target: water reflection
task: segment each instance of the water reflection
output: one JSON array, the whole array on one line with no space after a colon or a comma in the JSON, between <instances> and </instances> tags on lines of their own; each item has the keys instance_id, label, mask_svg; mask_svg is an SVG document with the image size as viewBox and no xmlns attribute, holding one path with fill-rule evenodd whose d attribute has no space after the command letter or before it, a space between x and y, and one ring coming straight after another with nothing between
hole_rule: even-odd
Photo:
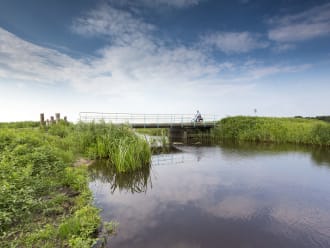
<instances>
[{"instance_id":1,"label":"water reflection","mask_svg":"<svg viewBox=\"0 0 330 248\"><path fill-rule=\"evenodd\" d=\"M235 143L227 142L228 143L223 143L219 145L224 155L229 156L237 156L237 155L250 157L254 156L258 157L264 155L266 156L280 154L286 154L295 152L297 153L309 155L314 162L319 165L325 165L330 167L330 148L326 147L314 146L315 147L299 145L291 144L283 144L261 143L255 144L247 143L243 143L245 142L239 144Z\"/></svg>"},{"instance_id":2,"label":"water reflection","mask_svg":"<svg viewBox=\"0 0 330 248\"><path fill-rule=\"evenodd\" d=\"M222 145L218 147L180 147L181 153L153 156L153 164L148 174L153 184L145 194L132 194L130 190L121 191L119 187L110 191L113 179L108 183L106 179L102 183L96 178L90 185L96 199L96 205L104 210L101 216L106 220L115 220L120 223L118 235L109 239L109 247L134 247L138 248L159 247L228 247L273 247L298 248L330 247L330 170L319 166L313 156L315 152L323 165L329 165L327 151L299 148L271 146L246 146Z\"/></svg>"},{"instance_id":3,"label":"water reflection","mask_svg":"<svg viewBox=\"0 0 330 248\"><path fill-rule=\"evenodd\" d=\"M98 180L109 185L111 194L117 190L121 191L124 190L128 191L132 193L139 193L147 191L148 187L152 188L152 184L150 174L150 167L146 167L133 172L125 173L117 173L114 167L110 163L110 161L106 160L99 160L89 167L89 171L90 175L92 181Z\"/></svg>"}]
</instances>

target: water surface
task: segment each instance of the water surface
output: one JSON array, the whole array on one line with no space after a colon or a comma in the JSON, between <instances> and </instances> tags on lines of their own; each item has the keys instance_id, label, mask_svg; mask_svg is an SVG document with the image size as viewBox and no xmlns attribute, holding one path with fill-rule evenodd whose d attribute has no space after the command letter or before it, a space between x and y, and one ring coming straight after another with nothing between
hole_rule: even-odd
<instances>
[{"instance_id":1,"label":"water surface","mask_svg":"<svg viewBox=\"0 0 330 248\"><path fill-rule=\"evenodd\" d=\"M94 194L96 206L103 209L102 218L107 221L114 220L119 222L117 234L109 240L108 245L113 248L120 247L150 248L161 247L191 248L234 247L244 248L253 247L279 247L298 248L330 247L330 155L328 150L282 146L258 146L249 144L214 147L180 147L180 153L152 156L152 167L136 174L120 175L106 169L105 162L100 162L91 167L92 180L89 186Z\"/></svg>"}]
</instances>

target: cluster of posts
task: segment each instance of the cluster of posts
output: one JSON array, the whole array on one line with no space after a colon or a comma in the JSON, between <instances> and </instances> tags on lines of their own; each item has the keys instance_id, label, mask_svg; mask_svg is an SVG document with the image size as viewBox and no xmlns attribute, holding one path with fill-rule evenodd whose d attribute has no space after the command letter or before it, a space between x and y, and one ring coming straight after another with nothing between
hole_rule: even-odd
<instances>
[{"instance_id":1,"label":"cluster of posts","mask_svg":"<svg viewBox=\"0 0 330 248\"><path fill-rule=\"evenodd\" d=\"M50 116L50 119L46 119L46 122L45 119L44 113L40 113L40 124L41 126L45 126L45 125L47 126L59 123L61 119L60 117L60 113L55 113L55 118L54 120L54 116ZM66 121L67 123L67 118L65 115L63 119L65 123Z\"/></svg>"}]
</instances>

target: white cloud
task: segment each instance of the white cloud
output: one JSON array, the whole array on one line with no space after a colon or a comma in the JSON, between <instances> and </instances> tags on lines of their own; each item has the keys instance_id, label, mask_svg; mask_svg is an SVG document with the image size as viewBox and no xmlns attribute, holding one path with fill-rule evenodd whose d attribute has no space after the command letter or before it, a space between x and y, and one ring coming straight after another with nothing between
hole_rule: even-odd
<instances>
[{"instance_id":1,"label":"white cloud","mask_svg":"<svg viewBox=\"0 0 330 248\"><path fill-rule=\"evenodd\" d=\"M11 79L25 81L30 81L43 84L52 84L63 79L61 75L63 70L68 66L74 66L77 62L69 57L54 50L44 48L25 41L10 33L0 28L0 77L6 79Z\"/></svg>"},{"instance_id":2,"label":"white cloud","mask_svg":"<svg viewBox=\"0 0 330 248\"><path fill-rule=\"evenodd\" d=\"M296 14L273 18L269 22L273 27L269 30L268 35L269 39L279 42L291 42L307 40L328 35L330 34L330 3L328 3L323 5L315 7L309 10Z\"/></svg>"},{"instance_id":3,"label":"white cloud","mask_svg":"<svg viewBox=\"0 0 330 248\"><path fill-rule=\"evenodd\" d=\"M161 6L166 7L182 8L195 6L199 4L201 2L206 0L123 0L119 1L115 0L108 0L113 4L124 6L128 6L135 7L141 5L153 8Z\"/></svg>"},{"instance_id":4,"label":"white cloud","mask_svg":"<svg viewBox=\"0 0 330 248\"><path fill-rule=\"evenodd\" d=\"M96 9L89 12L85 14L85 15L74 20L73 24L71 28L76 33L87 36L102 36L112 38L114 42L124 43L128 43L134 40L138 40L147 36L149 32L155 28L153 25L146 23L139 19L135 17L129 12L121 10L114 8L107 4L103 4Z\"/></svg>"},{"instance_id":5,"label":"white cloud","mask_svg":"<svg viewBox=\"0 0 330 248\"><path fill-rule=\"evenodd\" d=\"M218 32L202 37L202 41L206 46L209 45L218 49L225 53L229 54L234 53L245 53L255 49L267 48L268 43L260 40L258 35L253 34L249 32Z\"/></svg>"},{"instance_id":6,"label":"white cloud","mask_svg":"<svg viewBox=\"0 0 330 248\"><path fill-rule=\"evenodd\" d=\"M103 5L74 21L72 28L75 32L85 36L93 37L97 36L104 37L107 45L98 51L98 56L81 59L74 58L55 50L33 44L22 39L0 28L0 84L24 84L27 89L31 83L45 87L55 87L59 86L79 92L104 96L108 104L119 110L139 111L147 105L151 112L165 106L166 110L160 112L190 111L196 107L201 110L203 106L208 109L211 102L218 103L220 95L224 100L226 96L232 98L235 94L242 95L252 91L256 84L254 80L285 72L295 72L294 67L289 68L285 66L267 65L260 63L250 63L226 61L218 62L210 54L195 46L190 47L185 45L169 42L165 44L152 34L156 28L128 12L111 7L107 5ZM265 46L257 37L248 33L230 33L240 40L231 47L227 42L227 51L234 52L245 51ZM169 106L168 102L180 103ZM1 92L1 97L5 97L5 93Z\"/></svg>"},{"instance_id":7,"label":"white cloud","mask_svg":"<svg viewBox=\"0 0 330 248\"><path fill-rule=\"evenodd\" d=\"M276 44L273 48L273 51L280 53L283 52L295 49L297 47L293 44L287 43L280 43Z\"/></svg>"},{"instance_id":8,"label":"white cloud","mask_svg":"<svg viewBox=\"0 0 330 248\"><path fill-rule=\"evenodd\" d=\"M203 0L142 0L142 2L143 2L150 5L154 4L158 4L171 6L178 7L185 7L197 5Z\"/></svg>"},{"instance_id":9,"label":"white cloud","mask_svg":"<svg viewBox=\"0 0 330 248\"><path fill-rule=\"evenodd\" d=\"M311 65L309 64L302 64L304 65L292 66L285 66L281 65L273 66L263 66L251 68L249 69L247 74L249 78L259 79L264 77L276 74L291 73L293 73L303 71L311 67Z\"/></svg>"}]
</instances>

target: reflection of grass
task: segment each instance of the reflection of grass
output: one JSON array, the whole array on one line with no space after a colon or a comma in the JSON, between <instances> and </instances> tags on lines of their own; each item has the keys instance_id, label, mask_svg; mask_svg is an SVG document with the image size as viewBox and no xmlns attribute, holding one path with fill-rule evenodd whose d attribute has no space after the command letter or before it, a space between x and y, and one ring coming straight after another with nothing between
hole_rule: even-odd
<instances>
[{"instance_id":1,"label":"reflection of grass","mask_svg":"<svg viewBox=\"0 0 330 248\"><path fill-rule=\"evenodd\" d=\"M310 154L314 162L319 165L324 164L330 166L330 154L327 147L317 146L309 147L311 146L305 145L291 144L261 143L251 145L251 143L247 142L240 142L240 143L229 141L225 141L220 143L221 150L226 154L231 155L237 153L248 157L250 156L273 155L281 153L287 153L296 152Z\"/></svg>"},{"instance_id":2,"label":"reflection of grass","mask_svg":"<svg viewBox=\"0 0 330 248\"><path fill-rule=\"evenodd\" d=\"M308 144L326 146L330 146L330 124L319 120L310 120L294 118L279 118L257 117L249 117L240 116L236 117L232 117L226 118L220 121L214 131L215 136L219 140L248 141L260 142L279 143Z\"/></svg>"},{"instance_id":3,"label":"reflection of grass","mask_svg":"<svg viewBox=\"0 0 330 248\"><path fill-rule=\"evenodd\" d=\"M93 180L97 179L110 184L111 186L111 191L113 192L117 189L122 190L126 190L135 193L146 192L149 183L151 183L150 172L150 166L146 166L140 169L133 172L127 172L123 173L117 172L115 167L111 165L111 161L107 160L98 160L89 168L90 174L91 179Z\"/></svg>"}]
</instances>

